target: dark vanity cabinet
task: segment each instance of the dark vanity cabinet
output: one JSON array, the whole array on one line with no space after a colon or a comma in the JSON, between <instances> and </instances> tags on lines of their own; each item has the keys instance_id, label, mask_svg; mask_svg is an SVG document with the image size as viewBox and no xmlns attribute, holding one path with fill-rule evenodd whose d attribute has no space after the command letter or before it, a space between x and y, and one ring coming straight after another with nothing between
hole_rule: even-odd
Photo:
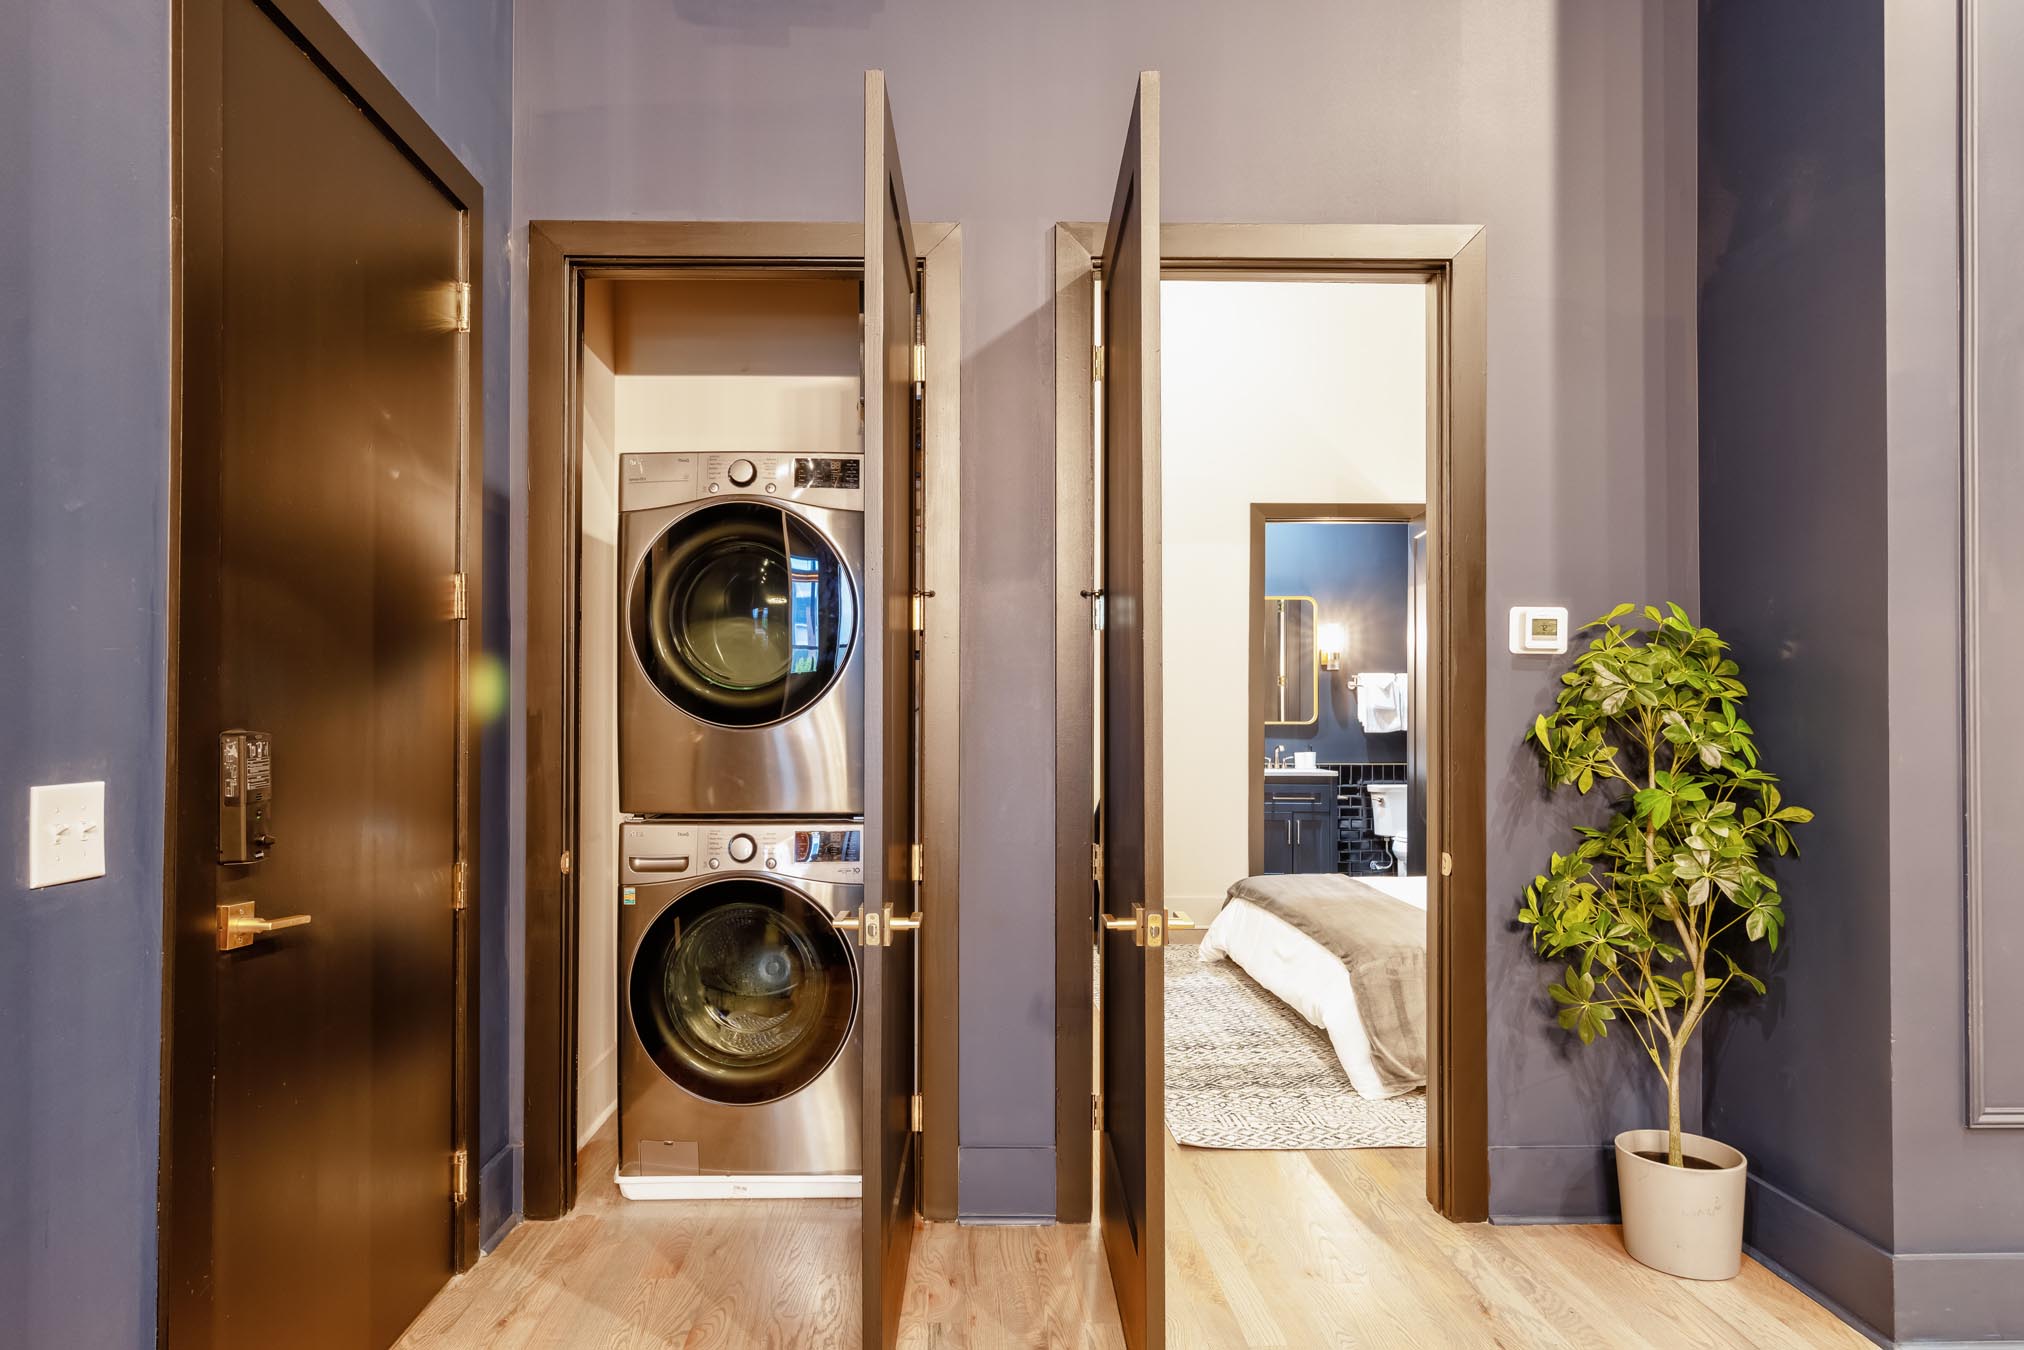
<instances>
[{"instance_id":1,"label":"dark vanity cabinet","mask_svg":"<svg viewBox=\"0 0 2024 1350\"><path fill-rule=\"evenodd\" d=\"M1263 872L1269 874L1338 872L1338 780L1334 771L1266 771L1263 792Z\"/></svg>"}]
</instances>

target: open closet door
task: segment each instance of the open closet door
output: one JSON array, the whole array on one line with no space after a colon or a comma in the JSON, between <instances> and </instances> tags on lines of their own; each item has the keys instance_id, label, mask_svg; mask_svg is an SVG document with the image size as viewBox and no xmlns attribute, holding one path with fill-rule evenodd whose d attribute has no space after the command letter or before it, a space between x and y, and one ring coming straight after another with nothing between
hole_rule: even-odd
<instances>
[{"instance_id":1,"label":"open closet door","mask_svg":"<svg viewBox=\"0 0 2024 1350\"><path fill-rule=\"evenodd\" d=\"M863 1347L886 1350L895 1345L918 1204L918 1137L912 1130L916 1034L914 845L916 841L916 671L912 614L916 558L914 364L916 300L915 250L882 71L865 76L865 213L863 290L863 433L866 528L865 603L865 907L860 931L863 1070Z\"/></svg>"},{"instance_id":2,"label":"open closet door","mask_svg":"<svg viewBox=\"0 0 2024 1350\"><path fill-rule=\"evenodd\" d=\"M1164 1346L1164 1172L1163 949L1166 938L1163 862L1161 643L1160 259L1158 74L1141 73L1103 250L1101 307L1104 377L1102 455L1103 678L1102 767L1102 1101L1098 1183L1103 1242L1127 1343L1135 1350Z\"/></svg>"}]
</instances>

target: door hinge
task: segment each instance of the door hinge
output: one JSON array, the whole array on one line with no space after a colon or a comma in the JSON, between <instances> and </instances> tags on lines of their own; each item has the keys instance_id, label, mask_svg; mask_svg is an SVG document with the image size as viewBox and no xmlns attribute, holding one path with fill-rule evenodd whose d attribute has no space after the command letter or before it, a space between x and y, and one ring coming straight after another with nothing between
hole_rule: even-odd
<instances>
[{"instance_id":1,"label":"door hinge","mask_svg":"<svg viewBox=\"0 0 2024 1350\"><path fill-rule=\"evenodd\" d=\"M922 1133L924 1104L922 1094L914 1093L910 1100L910 1125L912 1133Z\"/></svg>"},{"instance_id":2,"label":"door hinge","mask_svg":"<svg viewBox=\"0 0 2024 1350\"><path fill-rule=\"evenodd\" d=\"M1094 345L1092 351L1092 382L1101 381L1105 378L1106 370L1105 347L1101 345Z\"/></svg>"},{"instance_id":3,"label":"door hinge","mask_svg":"<svg viewBox=\"0 0 2024 1350\"><path fill-rule=\"evenodd\" d=\"M559 871L561 875L566 876L570 875L572 870L572 853L565 849L560 856L559 865Z\"/></svg>"},{"instance_id":4,"label":"door hinge","mask_svg":"<svg viewBox=\"0 0 2024 1350\"><path fill-rule=\"evenodd\" d=\"M924 876L923 853L923 844L916 842L911 845L911 880L917 883L922 881Z\"/></svg>"},{"instance_id":5,"label":"door hinge","mask_svg":"<svg viewBox=\"0 0 2024 1350\"><path fill-rule=\"evenodd\" d=\"M1104 1123L1103 1100L1101 1094L1091 1094L1091 1119L1092 1129L1099 1131L1103 1128Z\"/></svg>"},{"instance_id":6,"label":"door hinge","mask_svg":"<svg viewBox=\"0 0 2024 1350\"><path fill-rule=\"evenodd\" d=\"M468 585L466 573L460 571L452 574L449 580L449 591L446 609L448 618L452 620L464 620L468 618Z\"/></svg>"},{"instance_id":7,"label":"door hinge","mask_svg":"<svg viewBox=\"0 0 2024 1350\"><path fill-rule=\"evenodd\" d=\"M468 334L471 330L471 285L467 282L457 282L453 288L453 307L455 331Z\"/></svg>"},{"instance_id":8,"label":"door hinge","mask_svg":"<svg viewBox=\"0 0 2024 1350\"><path fill-rule=\"evenodd\" d=\"M469 1159L468 1150L458 1148L451 1156L451 1199L453 1204L460 1206L467 1202L469 1191Z\"/></svg>"},{"instance_id":9,"label":"door hinge","mask_svg":"<svg viewBox=\"0 0 2024 1350\"><path fill-rule=\"evenodd\" d=\"M1091 880L1097 882L1101 882L1103 878L1103 845L1099 842L1091 844Z\"/></svg>"},{"instance_id":10,"label":"door hinge","mask_svg":"<svg viewBox=\"0 0 2024 1350\"><path fill-rule=\"evenodd\" d=\"M1080 590L1080 596L1090 601L1091 609L1091 623L1093 631L1102 631L1105 626L1105 591L1101 588Z\"/></svg>"},{"instance_id":11,"label":"door hinge","mask_svg":"<svg viewBox=\"0 0 2024 1350\"><path fill-rule=\"evenodd\" d=\"M465 911L468 903L468 863L461 859L454 864L453 875L453 911Z\"/></svg>"},{"instance_id":12,"label":"door hinge","mask_svg":"<svg viewBox=\"0 0 2024 1350\"><path fill-rule=\"evenodd\" d=\"M928 590L911 592L910 619L912 631L922 634L925 630L926 616L926 602L935 596L936 592Z\"/></svg>"},{"instance_id":13,"label":"door hinge","mask_svg":"<svg viewBox=\"0 0 2024 1350\"><path fill-rule=\"evenodd\" d=\"M1444 877L1451 875L1453 866L1452 856L1444 850L1440 855L1440 874Z\"/></svg>"},{"instance_id":14,"label":"door hinge","mask_svg":"<svg viewBox=\"0 0 2024 1350\"><path fill-rule=\"evenodd\" d=\"M912 346L912 360L911 377L917 395L923 390L925 382L925 344L917 340Z\"/></svg>"}]
</instances>

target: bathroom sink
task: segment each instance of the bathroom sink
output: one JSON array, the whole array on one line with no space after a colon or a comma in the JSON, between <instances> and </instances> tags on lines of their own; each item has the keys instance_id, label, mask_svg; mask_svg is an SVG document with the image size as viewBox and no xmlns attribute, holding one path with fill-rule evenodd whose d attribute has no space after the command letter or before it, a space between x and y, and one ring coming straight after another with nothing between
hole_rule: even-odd
<instances>
[{"instance_id":1,"label":"bathroom sink","mask_svg":"<svg viewBox=\"0 0 2024 1350\"><path fill-rule=\"evenodd\" d=\"M1267 767L1263 771L1267 778L1332 778L1336 776L1333 771L1318 768Z\"/></svg>"}]
</instances>

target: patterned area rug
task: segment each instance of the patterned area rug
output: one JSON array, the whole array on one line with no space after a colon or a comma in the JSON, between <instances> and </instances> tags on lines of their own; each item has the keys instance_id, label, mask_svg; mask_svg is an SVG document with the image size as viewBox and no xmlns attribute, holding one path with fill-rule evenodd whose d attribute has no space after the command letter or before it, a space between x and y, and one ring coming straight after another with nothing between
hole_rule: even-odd
<instances>
[{"instance_id":1,"label":"patterned area rug","mask_svg":"<svg viewBox=\"0 0 2024 1350\"><path fill-rule=\"evenodd\" d=\"M1378 1102L1361 1097L1350 1084L1327 1036L1250 979L1233 961L1201 962L1196 943L1165 947L1166 1110L1168 1127L1179 1144L1205 1148L1298 1150L1424 1146L1426 1131L1424 1091Z\"/></svg>"}]
</instances>

